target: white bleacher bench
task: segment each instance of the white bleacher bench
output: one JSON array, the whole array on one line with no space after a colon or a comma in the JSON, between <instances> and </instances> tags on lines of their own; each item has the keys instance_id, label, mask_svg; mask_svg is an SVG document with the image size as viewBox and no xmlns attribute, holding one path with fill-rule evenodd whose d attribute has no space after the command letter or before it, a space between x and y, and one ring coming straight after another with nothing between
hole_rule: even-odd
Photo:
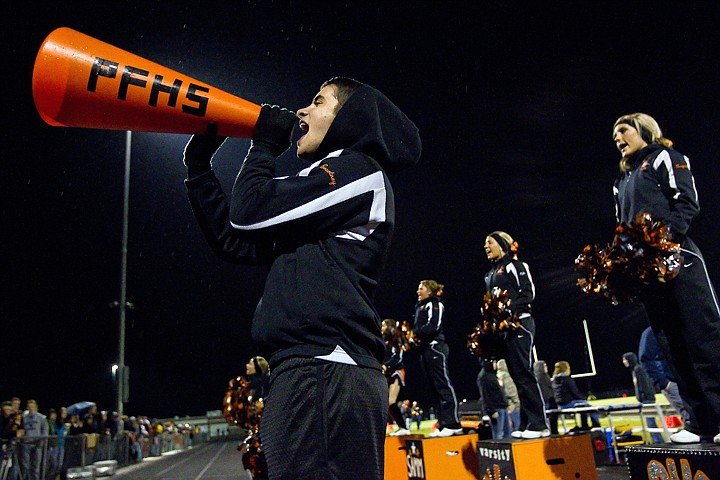
<instances>
[{"instance_id":1,"label":"white bleacher bench","mask_svg":"<svg viewBox=\"0 0 720 480\"><path fill-rule=\"evenodd\" d=\"M669 441L670 435L679 429L667 427L664 418L663 406L669 406L668 404L648 403L635 403L631 404L604 405L564 408L550 409L546 409L546 413L557 413L563 424L565 431L568 431L563 414L596 413L607 417L612 438L612 447L615 454L615 458L618 459L618 447L615 440L615 429L613 424L612 417L615 414L625 415L629 413L637 412L640 419L641 428L633 429L633 432L642 432L643 441L647 444L648 435L645 433L664 433L666 441ZM648 414L659 417L660 423L663 427L648 427L646 420Z\"/></svg>"}]
</instances>

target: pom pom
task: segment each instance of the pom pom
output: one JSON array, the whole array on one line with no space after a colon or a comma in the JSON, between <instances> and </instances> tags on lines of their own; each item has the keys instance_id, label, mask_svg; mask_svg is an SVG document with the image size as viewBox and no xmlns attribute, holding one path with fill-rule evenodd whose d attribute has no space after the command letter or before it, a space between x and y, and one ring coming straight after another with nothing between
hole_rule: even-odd
<instances>
[{"instance_id":1,"label":"pom pom","mask_svg":"<svg viewBox=\"0 0 720 480\"><path fill-rule=\"evenodd\" d=\"M251 472L253 478L268 478L268 470L266 458L264 453L259 435L257 431L251 431L248 435L238 447L242 454L242 462L244 469Z\"/></svg>"},{"instance_id":2,"label":"pom pom","mask_svg":"<svg viewBox=\"0 0 720 480\"><path fill-rule=\"evenodd\" d=\"M502 358L502 350L504 346L504 342L500 334L518 329L521 323L517 316L509 310L511 300L506 290L495 287L484 295L483 300L484 304L481 310L481 320L468 337L468 348L473 355L489 359Z\"/></svg>"},{"instance_id":3,"label":"pom pom","mask_svg":"<svg viewBox=\"0 0 720 480\"><path fill-rule=\"evenodd\" d=\"M575 261L576 270L581 276L576 283L584 293L592 294L613 305L634 302L645 286L660 283L665 283L672 280L679 274L682 263L680 244L673 242L668 227L664 222L654 220L649 213L639 213L633 222L620 224L615 228L615 236L612 243L600 249L598 245L586 246Z\"/></svg>"},{"instance_id":4,"label":"pom pom","mask_svg":"<svg viewBox=\"0 0 720 480\"><path fill-rule=\"evenodd\" d=\"M420 346L421 342L406 320L404 320L400 327L403 337L401 347L405 352L414 346Z\"/></svg>"},{"instance_id":5,"label":"pom pom","mask_svg":"<svg viewBox=\"0 0 720 480\"><path fill-rule=\"evenodd\" d=\"M248 430L248 435L237 448L242 454L243 467L251 472L254 478L267 478L267 465L259 434L259 428L265 401L261 398L253 398L253 391L248 380L241 375L231 379L225 396L223 413L227 422L233 425L237 425Z\"/></svg>"},{"instance_id":6,"label":"pom pom","mask_svg":"<svg viewBox=\"0 0 720 480\"><path fill-rule=\"evenodd\" d=\"M264 402L262 398L253 398L254 390L250 385L250 382L242 376L238 376L229 381L229 386L225 395L223 413L227 422L231 424L240 426L250 430L255 429L259 426L264 406Z\"/></svg>"},{"instance_id":7,"label":"pom pom","mask_svg":"<svg viewBox=\"0 0 720 480\"><path fill-rule=\"evenodd\" d=\"M467 345L469 350L473 355L490 360L499 359L504 357L504 340L498 335L491 335L484 333L479 325L477 325L468 337Z\"/></svg>"},{"instance_id":8,"label":"pom pom","mask_svg":"<svg viewBox=\"0 0 720 480\"><path fill-rule=\"evenodd\" d=\"M402 322L395 321L395 325L388 329L384 330L383 335L383 339L385 342L387 348L394 348L406 351L416 344L416 339L406 320Z\"/></svg>"}]
</instances>

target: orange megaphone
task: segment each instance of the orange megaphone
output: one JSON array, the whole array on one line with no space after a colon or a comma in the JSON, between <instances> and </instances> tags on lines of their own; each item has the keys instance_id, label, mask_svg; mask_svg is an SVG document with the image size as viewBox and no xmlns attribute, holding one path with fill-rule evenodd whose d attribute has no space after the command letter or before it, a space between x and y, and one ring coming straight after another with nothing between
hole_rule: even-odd
<instances>
[{"instance_id":1,"label":"orange megaphone","mask_svg":"<svg viewBox=\"0 0 720 480\"><path fill-rule=\"evenodd\" d=\"M44 122L54 126L175 133L203 133L210 122L217 123L219 136L250 137L260 112L260 106L162 66L66 27L55 30L45 39L37 55L33 71L32 88L36 107Z\"/></svg>"}]
</instances>

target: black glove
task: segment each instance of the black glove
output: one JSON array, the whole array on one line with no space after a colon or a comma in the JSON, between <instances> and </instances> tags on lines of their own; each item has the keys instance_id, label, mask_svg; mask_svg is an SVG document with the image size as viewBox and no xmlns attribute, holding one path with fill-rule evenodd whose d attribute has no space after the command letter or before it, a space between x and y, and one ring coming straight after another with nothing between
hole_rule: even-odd
<instances>
[{"instance_id":1,"label":"black glove","mask_svg":"<svg viewBox=\"0 0 720 480\"><path fill-rule=\"evenodd\" d=\"M183 161L188 170L188 178L194 178L210 170L212 158L218 149L228 137L221 137L217 135L218 128L216 123L209 123L204 134L201 135L197 134L193 135L185 147Z\"/></svg>"},{"instance_id":2,"label":"black glove","mask_svg":"<svg viewBox=\"0 0 720 480\"><path fill-rule=\"evenodd\" d=\"M290 147L292 134L295 125L298 119L295 113L279 106L263 104L252 136L252 143L251 148L266 151L270 153L276 158Z\"/></svg>"}]
</instances>

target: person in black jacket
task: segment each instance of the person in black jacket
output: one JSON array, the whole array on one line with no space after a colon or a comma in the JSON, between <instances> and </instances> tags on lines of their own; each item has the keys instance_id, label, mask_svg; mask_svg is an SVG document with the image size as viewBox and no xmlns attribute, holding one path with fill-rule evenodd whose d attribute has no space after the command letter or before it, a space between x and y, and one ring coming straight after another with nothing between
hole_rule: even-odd
<instances>
[{"instance_id":1,"label":"person in black jacket","mask_svg":"<svg viewBox=\"0 0 720 480\"><path fill-rule=\"evenodd\" d=\"M429 384L434 398L439 401L438 428L430 433L430 437L445 437L461 434L462 430L459 418L457 398L449 374L449 348L446 342L443 327L445 308L439 298L445 286L433 280L423 280L418 284L417 299L412 329L420 343L417 347L421 360L420 365Z\"/></svg>"},{"instance_id":2,"label":"person in black jacket","mask_svg":"<svg viewBox=\"0 0 720 480\"><path fill-rule=\"evenodd\" d=\"M212 169L212 157L225 140L211 123L206 134L193 136L185 147L184 161L188 171L186 185L192 210L207 241L219 258L235 263L266 266L267 272L263 295L257 306L251 328L253 339L267 355L271 370L271 384L259 433L265 450L270 479L312 478L373 480L382 478L388 390L381 368L384 351L379 316L372 302L387 258L395 222L393 190L388 175L417 164L422 146L416 125L394 104L377 89L347 77L335 77L324 83L309 105L294 113L278 106L262 105L253 133L251 145L228 196ZM290 147L293 128L298 120L303 134L297 141L297 157L307 161L307 167L290 177L276 174L276 159Z\"/></svg>"},{"instance_id":3,"label":"person in black jacket","mask_svg":"<svg viewBox=\"0 0 720 480\"><path fill-rule=\"evenodd\" d=\"M517 387L521 411L521 427L512 433L513 438L533 439L549 436L550 432L545 413L544 402L540 388L532 370L533 360L532 352L535 334L535 322L531 313L531 304L535 295L535 288L528 264L517 259L517 244L510 235L502 231L496 231L489 234L486 238L484 247L487 257L491 262L491 269L485 274L485 283L488 292L499 291L506 291L509 298L507 311L516 316L520 324L518 329L499 332L504 338L504 355L510 375Z\"/></svg>"},{"instance_id":4,"label":"person in black jacket","mask_svg":"<svg viewBox=\"0 0 720 480\"><path fill-rule=\"evenodd\" d=\"M680 244L683 264L677 277L667 282L647 286L640 296L656 338L677 382L680 394L691 408L690 419L682 430L671 435L671 441L678 443L695 443L708 438L720 443L720 344L720 307L701 252L687 234L690 224L699 211L698 196L688 158L672 148L672 142L664 137L656 120L643 112L620 116L613 124L612 138L621 155L620 172L613 187L617 223L633 223L637 215L643 213L652 214L653 220L665 222L674 241Z\"/></svg>"},{"instance_id":5,"label":"person in black jacket","mask_svg":"<svg viewBox=\"0 0 720 480\"><path fill-rule=\"evenodd\" d=\"M509 438L512 432L510 426L509 418L507 410L509 403L503 387L499 384L495 367L494 362L483 357L479 357L480 369L476 379L477 384L484 412L490 419L493 439Z\"/></svg>"},{"instance_id":6,"label":"person in black jacket","mask_svg":"<svg viewBox=\"0 0 720 480\"><path fill-rule=\"evenodd\" d=\"M3 401L1 406L0 425L0 460L2 463L2 469L3 479L7 478L11 480L17 479L21 477L20 461L22 456L22 445L19 445L17 439L24 437L23 413L15 410L11 401Z\"/></svg>"},{"instance_id":7,"label":"person in black jacket","mask_svg":"<svg viewBox=\"0 0 720 480\"><path fill-rule=\"evenodd\" d=\"M637 355L633 352L625 352L622 357L624 366L631 370L635 394L637 400L642 403L655 403L655 388L651 379L643 367L638 361Z\"/></svg>"},{"instance_id":8,"label":"person in black jacket","mask_svg":"<svg viewBox=\"0 0 720 480\"><path fill-rule=\"evenodd\" d=\"M655 396L656 392L654 383L634 352L626 352L622 357L622 361L625 367L630 369L634 387L635 396L638 401L644 404L651 404L655 403ZM652 433L651 438L653 442L664 442L663 436L658 433ZM645 419L648 427L657 427L656 418L650 417Z\"/></svg>"}]
</instances>

